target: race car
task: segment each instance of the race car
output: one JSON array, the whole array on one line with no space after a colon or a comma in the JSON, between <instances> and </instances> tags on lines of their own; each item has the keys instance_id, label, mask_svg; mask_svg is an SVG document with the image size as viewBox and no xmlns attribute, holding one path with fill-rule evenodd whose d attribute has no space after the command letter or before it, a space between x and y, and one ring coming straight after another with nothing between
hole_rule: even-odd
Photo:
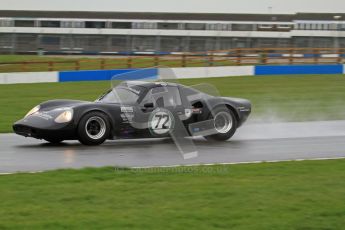
<instances>
[{"instance_id":1,"label":"race car","mask_svg":"<svg viewBox=\"0 0 345 230\"><path fill-rule=\"evenodd\" d=\"M238 128L246 121L251 111L251 104L248 100L223 97L211 96L196 89L179 84L164 82L124 81L108 91L94 102L74 100L53 100L44 102L30 110L25 117L13 124L14 133L27 137L42 139L52 143L59 143L65 140L78 140L85 145L99 145L110 139L158 138L176 136L182 137L191 136L203 136L209 140L224 141L230 139Z\"/></svg>"}]
</instances>

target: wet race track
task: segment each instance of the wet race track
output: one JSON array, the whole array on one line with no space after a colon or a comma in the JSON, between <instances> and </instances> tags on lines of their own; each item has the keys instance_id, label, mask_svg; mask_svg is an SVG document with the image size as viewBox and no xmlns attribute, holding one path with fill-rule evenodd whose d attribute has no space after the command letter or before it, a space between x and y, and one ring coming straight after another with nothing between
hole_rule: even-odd
<instances>
[{"instance_id":1,"label":"wet race track","mask_svg":"<svg viewBox=\"0 0 345 230\"><path fill-rule=\"evenodd\" d=\"M23 137L12 134L0 134L0 173L27 172L33 172L65 168L99 167L104 166L137 167L166 166L223 163L236 163L266 161L276 161L332 158L345 158L345 121L328 121L323 122L276 123L268 124L248 124L238 130L233 139L227 142L210 143L202 138L195 138L194 143L198 152L198 157L192 159L184 160L173 141L169 139L151 139L129 140L109 141L102 145L94 147L84 146L75 141L69 141L59 145L48 144L43 141Z\"/></svg>"}]
</instances>

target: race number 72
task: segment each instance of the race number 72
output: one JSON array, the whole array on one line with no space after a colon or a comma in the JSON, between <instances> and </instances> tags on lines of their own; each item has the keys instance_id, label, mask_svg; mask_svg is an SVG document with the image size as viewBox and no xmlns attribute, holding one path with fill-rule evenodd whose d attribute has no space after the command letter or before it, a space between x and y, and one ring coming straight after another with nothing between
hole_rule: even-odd
<instances>
[{"instance_id":1,"label":"race number 72","mask_svg":"<svg viewBox=\"0 0 345 230\"><path fill-rule=\"evenodd\" d=\"M169 129L169 126L167 126L168 123L170 118L168 114L161 114L163 115L158 114L156 116L155 114L155 119L158 119L158 121L155 127L155 129Z\"/></svg>"}]
</instances>

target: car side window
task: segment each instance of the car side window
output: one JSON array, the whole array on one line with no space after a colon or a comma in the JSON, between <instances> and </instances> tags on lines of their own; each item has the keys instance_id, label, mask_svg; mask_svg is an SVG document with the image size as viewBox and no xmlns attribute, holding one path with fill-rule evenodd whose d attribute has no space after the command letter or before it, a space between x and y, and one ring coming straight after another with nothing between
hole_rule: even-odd
<instances>
[{"instance_id":1,"label":"car side window","mask_svg":"<svg viewBox=\"0 0 345 230\"><path fill-rule=\"evenodd\" d=\"M161 107L178 106L182 104L179 90L177 87L167 86L161 86L153 88L152 88L143 99L141 104L143 105L147 103L154 103L155 107Z\"/></svg>"}]
</instances>

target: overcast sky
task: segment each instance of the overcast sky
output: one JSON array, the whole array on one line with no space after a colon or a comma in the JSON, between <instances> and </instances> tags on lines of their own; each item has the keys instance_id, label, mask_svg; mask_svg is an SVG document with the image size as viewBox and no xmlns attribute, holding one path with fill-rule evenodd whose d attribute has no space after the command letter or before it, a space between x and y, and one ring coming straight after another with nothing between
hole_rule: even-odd
<instances>
[{"instance_id":1,"label":"overcast sky","mask_svg":"<svg viewBox=\"0 0 345 230\"><path fill-rule=\"evenodd\" d=\"M82 11L127 11L150 12L194 12L227 13L268 13L271 6L272 8L272 13L314 12L345 13L345 0L92 0L7 0L0 0L0 10L59 10Z\"/></svg>"}]
</instances>

